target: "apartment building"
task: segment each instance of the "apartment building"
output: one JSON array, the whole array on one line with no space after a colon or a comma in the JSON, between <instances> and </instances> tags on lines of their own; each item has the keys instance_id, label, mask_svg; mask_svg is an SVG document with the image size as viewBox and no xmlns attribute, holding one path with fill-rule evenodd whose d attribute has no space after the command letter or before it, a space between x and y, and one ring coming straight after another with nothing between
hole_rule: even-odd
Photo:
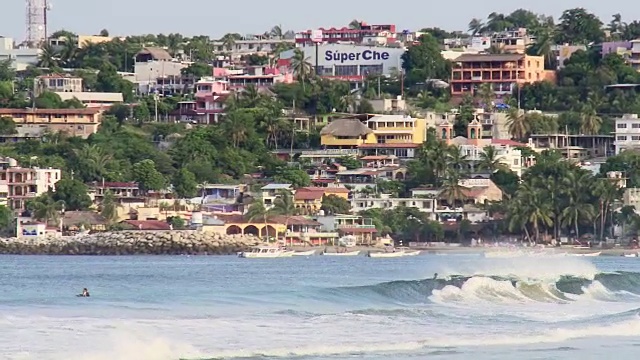
<instances>
[{"instance_id":1,"label":"apartment building","mask_svg":"<svg viewBox=\"0 0 640 360\"><path fill-rule=\"evenodd\" d=\"M71 109L35 109L31 108L23 109L6 109L0 109L0 117L10 117L15 123L17 128L26 130L28 129L43 128L53 133L64 132L71 136L76 136L85 138L97 132L101 122L102 110L95 108Z\"/></svg>"},{"instance_id":2,"label":"apartment building","mask_svg":"<svg viewBox=\"0 0 640 360\"><path fill-rule=\"evenodd\" d=\"M632 40L631 43L630 55L627 60L630 66L637 71L640 71L640 39L635 39L637 40Z\"/></svg>"},{"instance_id":3,"label":"apartment building","mask_svg":"<svg viewBox=\"0 0 640 360\"><path fill-rule=\"evenodd\" d=\"M544 70L544 56L532 56L521 54L464 54L454 60L451 79L451 93L458 96L468 93L472 94L476 93L481 85L487 83L491 84L494 91L497 95L511 94L516 87L524 84L547 80L553 81L555 72Z\"/></svg>"},{"instance_id":4,"label":"apartment building","mask_svg":"<svg viewBox=\"0 0 640 360\"><path fill-rule=\"evenodd\" d=\"M626 150L636 150L640 149L640 119L638 114L626 114L615 120L615 153L616 155Z\"/></svg>"},{"instance_id":5,"label":"apartment building","mask_svg":"<svg viewBox=\"0 0 640 360\"><path fill-rule=\"evenodd\" d=\"M83 83L82 78L66 74L50 74L36 77L36 81L40 85L36 87L36 93L39 95L43 90L60 93L61 92L83 92Z\"/></svg>"},{"instance_id":6,"label":"apartment building","mask_svg":"<svg viewBox=\"0 0 640 360\"><path fill-rule=\"evenodd\" d=\"M16 160L11 158L0 158L0 199L12 209L17 210L22 210L26 208L26 202L46 192L50 189L55 189L55 185L61 178L61 170L49 168L43 169L36 167L21 167Z\"/></svg>"},{"instance_id":7,"label":"apartment building","mask_svg":"<svg viewBox=\"0 0 640 360\"><path fill-rule=\"evenodd\" d=\"M414 118L404 115L364 115L360 118L344 119L335 119L321 130L321 144L328 149L361 149L361 155L368 156L395 156L401 159L408 159L414 157L416 148L426 140L427 120L422 118Z\"/></svg>"},{"instance_id":8,"label":"apartment building","mask_svg":"<svg viewBox=\"0 0 640 360\"><path fill-rule=\"evenodd\" d=\"M88 107L107 108L116 103L121 103L124 101L122 93L86 92L84 90L82 78L65 74L52 74L36 77L36 94L39 95L45 91L54 92L60 96L61 100L70 100L75 98Z\"/></svg>"},{"instance_id":9,"label":"apartment building","mask_svg":"<svg viewBox=\"0 0 640 360\"><path fill-rule=\"evenodd\" d=\"M213 77L205 77L196 82L195 87L196 91L195 96L196 103L195 104L195 121L202 124L209 124L218 123L220 120L222 115L224 115L225 103L230 93L229 86L229 82L225 80L220 80Z\"/></svg>"},{"instance_id":10,"label":"apartment building","mask_svg":"<svg viewBox=\"0 0 640 360\"><path fill-rule=\"evenodd\" d=\"M519 28L498 32L491 35L491 46L510 54L524 54L529 46L535 43L535 37L529 34L528 33L526 28Z\"/></svg>"},{"instance_id":11,"label":"apartment building","mask_svg":"<svg viewBox=\"0 0 640 360\"><path fill-rule=\"evenodd\" d=\"M303 46L313 45L314 35L320 35L322 43L351 43L358 44L363 43L365 39L375 39L375 43L380 41L376 39L383 37L388 40L384 42L395 42L397 34L395 25L391 24L383 25L371 25L361 21L360 28L354 29L345 27L341 28L320 28L316 30L309 30L298 32L295 38L296 45Z\"/></svg>"},{"instance_id":12,"label":"apartment building","mask_svg":"<svg viewBox=\"0 0 640 360\"><path fill-rule=\"evenodd\" d=\"M212 44L213 45L215 54L227 54L232 58L237 58L242 56L253 55L265 56L274 53L275 51L284 47L292 47L296 44L294 39L269 39L254 37L245 37L230 44L226 44L221 41L213 41Z\"/></svg>"},{"instance_id":13,"label":"apartment building","mask_svg":"<svg viewBox=\"0 0 640 360\"><path fill-rule=\"evenodd\" d=\"M24 47L14 47L14 38L4 37L0 36L0 61L11 60L11 66L15 69L19 71L25 70L29 66L37 64L41 51L39 48L36 49Z\"/></svg>"},{"instance_id":14,"label":"apartment building","mask_svg":"<svg viewBox=\"0 0 640 360\"><path fill-rule=\"evenodd\" d=\"M274 206L274 202L280 195L282 191L289 193L293 195L294 191L295 191L292 184L283 184L271 183L261 188L262 196L262 200L265 208L270 209Z\"/></svg>"}]
</instances>

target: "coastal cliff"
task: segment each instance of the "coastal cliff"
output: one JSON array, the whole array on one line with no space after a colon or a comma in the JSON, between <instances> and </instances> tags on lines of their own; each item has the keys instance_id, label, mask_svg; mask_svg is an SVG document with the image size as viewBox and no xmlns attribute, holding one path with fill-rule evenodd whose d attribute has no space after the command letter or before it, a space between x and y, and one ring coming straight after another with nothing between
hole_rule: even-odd
<instances>
[{"instance_id":1,"label":"coastal cliff","mask_svg":"<svg viewBox=\"0 0 640 360\"><path fill-rule=\"evenodd\" d=\"M0 254L31 255L180 255L184 254L193 255L229 255L246 250L262 242L259 238L249 235L223 235L193 231L120 231L70 237L53 237L34 239L6 238L0 240Z\"/></svg>"}]
</instances>

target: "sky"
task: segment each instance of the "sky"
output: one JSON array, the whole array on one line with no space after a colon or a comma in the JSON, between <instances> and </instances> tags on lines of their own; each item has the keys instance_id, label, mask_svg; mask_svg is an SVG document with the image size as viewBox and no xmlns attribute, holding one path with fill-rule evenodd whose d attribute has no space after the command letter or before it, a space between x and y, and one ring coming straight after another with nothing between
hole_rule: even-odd
<instances>
[{"instance_id":1,"label":"sky","mask_svg":"<svg viewBox=\"0 0 640 360\"><path fill-rule=\"evenodd\" d=\"M226 33L255 34L270 30L275 25L281 25L283 29L297 31L325 27L343 27L355 18L371 24L396 24L398 30L417 30L427 27L439 27L446 30L467 30L467 24L473 17L484 18L493 11L508 13L519 7L558 18L564 9L583 7L599 16L605 24L609 22L613 13L621 13L624 21L630 22L640 18L640 8L634 0L478 0L439 1L435 0L406 0L402 2L390 0L245 0L235 1L213 0L49 0L52 4L52 10L49 14L49 32L64 29L83 35L97 34L102 29L108 29L111 34L119 36L152 33L168 33L177 32L186 35L207 35L217 39ZM12 37L17 41L25 40L25 0L3 0L0 12L0 36Z\"/></svg>"}]
</instances>

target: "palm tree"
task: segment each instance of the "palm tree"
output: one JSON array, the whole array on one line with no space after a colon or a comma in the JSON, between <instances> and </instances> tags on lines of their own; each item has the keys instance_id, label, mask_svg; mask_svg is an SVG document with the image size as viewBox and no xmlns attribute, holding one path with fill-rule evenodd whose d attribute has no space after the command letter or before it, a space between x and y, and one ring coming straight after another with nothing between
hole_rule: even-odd
<instances>
[{"instance_id":1,"label":"palm tree","mask_svg":"<svg viewBox=\"0 0 640 360\"><path fill-rule=\"evenodd\" d=\"M620 197L621 190L612 182L605 178L606 179L599 179L595 184L593 192L598 199L598 212L596 217L599 217L600 229L600 239L603 239L608 217L612 211L611 204Z\"/></svg>"},{"instance_id":2,"label":"palm tree","mask_svg":"<svg viewBox=\"0 0 640 360\"><path fill-rule=\"evenodd\" d=\"M116 201L113 193L109 190L104 193L102 201L100 205L100 214L110 223L116 220L118 216L117 209L119 205Z\"/></svg>"},{"instance_id":3,"label":"palm tree","mask_svg":"<svg viewBox=\"0 0 640 360\"><path fill-rule=\"evenodd\" d=\"M256 199L249 207L245 215L244 215L247 222L252 222L258 219L262 219L264 223L264 228L267 229L267 224L268 210L266 209L262 200ZM269 242L268 236L266 236L266 241Z\"/></svg>"},{"instance_id":4,"label":"palm tree","mask_svg":"<svg viewBox=\"0 0 640 360\"><path fill-rule=\"evenodd\" d=\"M58 55L60 59L59 58L60 63L67 67L73 67L77 55L78 49L78 45L76 39L68 35L65 37L64 44Z\"/></svg>"},{"instance_id":5,"label":"palm tree","mask_svg":"<svg viewBox=\"0 0 640 360\"><path fill-rule=\"evenodd\" d=\"M271 29L269 33L270 37L278 39L282 39L284 35L284 33L281 25L276 25Z\"/></svg>"},{"instance_id":6,"label":"palm tree","mask_svg":"<svg viewBox=\"0 0 640 360\"><path fill-rule=\"evenodd\" d=\"M340 99L340 105L343 111L345 111L349 113L353 113L355 111L356 107L356 97L351 93L347 93L349 94L343 95Z\"/></svg>"},{"instance_id":7,"label":"palm tree","mask_svg":"<svg viewBox=\"0 0 640 360\"><path fill-rule=\"evenodd\" d=\"M255 85L249 83L240 94L240 99L243 100L245 107L252 108L257 107L259 103L263 100L263 96L260 93Z\"/></svg>"},{"instance_id":8,"label":"palm tree","mask_svg":"<svg viewBox=\"0 0 640 360\"><path fill-rule=\"evenodd\" d=\"M294 203L293 197L289 191L283 190L278 190L277 194L277 198L273 201L273 208L268 211L268 214L284 216L285 218L285 233L288 226L289 217L296 214L297 210Z\"/></svg>"},{"instance_id":9,"label":"palm tree","mask_svg":"<svg viewBox=\"0 0 640 360\"><path fill-rule=\"evenodd\" d=\"M448 175L444 182L443 181L442 189L440 193L440 197L445 199L448 205L452 208L456 206L456 201L462 201L468 197L465 194L465 188L460 185L459 182L460 178L457 172L449 169Z\"/></svg>"},{"instance_id":10,"label":"palm tree","mask_svg":"<svg viewBox=\"0 0 640 360\"><path fill-rule=\"evenodd\" d=\"M468 156L464 154L462 149L456 145L448 147L447 151L447 155L446 159L448 168L455 170L459 174L465 172L469 169L468 164L469 166L469 161Z\"/></svg>"},{"instance_id":11,"label":"palm tree","mask_svg":"<svg viewBox=\"0 0 640 360\"><path fill-rule=\"evenodd\" d=\"M610 23L609 24L608 28L611 34L611 38L614 39L619 39L623 29L626 27L626 24L622 22L622 19L621 14L617 13L613 15L612 14L612 19Z\"/></svg>"},{"instance_id":12,"label":"palm tree","mask_svg":"<svg viewBox=\"0 0 640 360\"><path fill-rule=\"evenodd\" d=\"M113 161L112 155L108 153L101 147L95 144L91 145L85 144L82 148L73 150L80 163L87 165L90 168L83 168L82 171L84 171L95 180L100 180L103 176L107 174L107 168Z\"/></svg>"},{"instance_id":13,"label":"palm tree","mask_svg":"<svg viewBox=\"0 0 640 360\"><path fill-rule=\"evenodd\" d=\"M490 145L488 145L483 148L483 151L479 154L480 160L478 164L478 168L482 170L486 170L492 174L499 170L503 170L509 168L502 162L504 159L504 157L499 156L495 147Z\"/></svg>"},{"instance_id":14,"label":"palm tree","mask_svg":"<svg viewBox=\"0 0 640 360\"><path fill-rule=\"evenodd\" d=\"M312 67L309 57L305 57L305 53L299 49L295 49L294 54L291 60L291 67L294 74L302 84L304 89L305 80L307 80L310 76L312 71Z\"/></svg>"},{"instance_id":15,"label":"palm tree","mask_svg":"<svg viewBox=\"0 0 640 360\"><path fill-rule=\"evenodd\" d=\"M223 43L223 47L227 49L227 51L232 51L234 45L235 45L236 41L241 39L243 37L242 36L236 33L227 33L219 40Z\"/></svg>"},{"instance_id":16,"label":"palm tree","mask_svg":"<svg viewBox=\"0 0 640 360\"><path fill-rule=\"evenodd\" d=\"M521 140L525 138L530 131L530 125L527 120L524 114L520 109L513 108L508 111L507 116L507 124L509 132L513 138Z\"/></svg>"},{"instance_id":17,"label":"palm tree","mask_svg":"<svg viewBox=\"0 0 640 360\"><path fill-rule=\"evenodd\" d=\"M267 135L265 140L268 148L272 143L277 150L279 136L287 126L287 122L280 118L276 116L264 116L261 120L259 125Z\"/></svg>"},{"instance_id":18,"label":"palm tree","mask_svg":"<svg viewBox=\"0 0 640 360\"><path fill-rule=\"evenodd\" d=\"M359 30L362 28L362 24L359 20L355 19L351 21L348 26L349 28L355 30Z\"/></svg>"},{"instance_id":19,"label":"palm tree","mask_svg":"<svg viewBox=\"0 0 640 360\"><path fill-rule=\"evenodd\" d=\"M597 114L596 109L592 105L588 103L582 107L581 118L580 130L582 134L593 135L598 133L602 124L602 120Z\"/></svg>"},{"instance_id":20,"label":"palm tree","mask_svg":"<svg viewBox=\"0 0 640 360\"><path fill-rule=\"evenodd\" d=\"M483 31L485 25L483 21L482 20L477 18L474 18L469 22L468 27L468 31L472 34L470 35L475 36Z\"/></svg>"},{"instance_id":21,"label":"palm tree","mask_svg":"<svg viewBox=\"0 0 640 360\"><path fill-rule=\"evenodd\" d=\"M522 215L526 221L533 226L536 241L539 241L540 231L540 226L550 227L554 225L553 218L553 210L546 193L542 193L535 190L527 183L523 183L520 188L519 194L520 198L520 204L524 206L517 211L522 211Z\"/></svg>"},{"instance_id":22,"label":"palm tree","mask_svg":"<svg viewBox=\"0 0 640 360\"><path fill-rule=\"evenodd\" d=\"M563 179L567 190L568 202L561 213L561 221L564 226L574 226L575 234L576 238L579 238L579 225L581 220L588 221L592 221L595 215L593 205L589 203L588 197L590 185L590 174L586 173L569 172L567 177Z\"/></svg>"},{"instance_id":23,"label":"palm tree","mask_svg":"<svg viewBox=\"0 0 640 360\"><path fill-rule=\"evenodd\" d=\"M32 216L37 220L45 222L47 225L52 224L59 225L60 212L64 210L64 201L56 201L47 193L31 201L27 204L27 208L32 212Z\"/></svg>"},{"instance_id":24,"label":"palm tree","mask_svg":"<svg viewBox=\"0 0 640 360\"><path fill-rule=\"evenodd\" d=\"M238 111L228 113L223 124L223 127L227 136L231 139L234 147L237 148L243 143L247 140L248 136L249 129L247 127L247 121L246 114Z\"/></svg>"},{"instance_id":25,"label":"palm tree","mask_svg":"<svg viewBox=\"0 0 640 360\"><path fill-rule=\"evenodd\" d=\"M41 47L41 52L38 58L38 66L45 68L50 68L58 66L59 62L59 55L51 45L46 44Z\"/></svg>"},{"instance_id":26,"label":"palm tree","mask_svg":"<svg viewBox=\"0 0 640 360\"><path fill-rule=\"evenodd\" d=\"M495 99L495 92L491 83L483 83L478 90L478 95L482 101L485 111L491 111L495 105L493 103Z\"/></svg>"}]
</instances>

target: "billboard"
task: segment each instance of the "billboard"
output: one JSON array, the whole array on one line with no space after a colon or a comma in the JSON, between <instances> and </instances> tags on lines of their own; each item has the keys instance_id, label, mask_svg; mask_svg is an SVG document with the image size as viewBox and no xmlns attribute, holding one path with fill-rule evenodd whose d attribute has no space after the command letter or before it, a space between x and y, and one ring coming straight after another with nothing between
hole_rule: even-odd
<instances>
[{"instance_id":1,"label":"billboard","mask_svg":"<svg viewBox=\"0 0 640 360\"><path fill-rule=\"evenodd\" d=\"M317 43L318 43L322 42L323 38L323 34L322 30L312 30L311 37L311 41Z\"/></svg>"}]
</instances>

